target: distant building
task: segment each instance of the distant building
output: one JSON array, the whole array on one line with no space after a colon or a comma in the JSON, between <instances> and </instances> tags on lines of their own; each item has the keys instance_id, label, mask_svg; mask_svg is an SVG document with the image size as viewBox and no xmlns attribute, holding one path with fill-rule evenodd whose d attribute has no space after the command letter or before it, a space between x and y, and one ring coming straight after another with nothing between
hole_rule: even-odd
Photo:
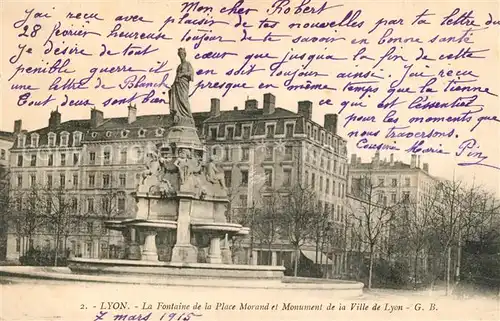
<instances>
[{"instance_id":1,"label":"distant building","mask_svg":"<svg viewBox=\"0 0 500 321\"><path fill-rule=\"evenodd\" d=\"M8 212L8 208L5 204L8 202L9 186L9 168L8 163L9 155L9 151L12 146L15 139L14 133L10 132L0 131L0 260L6 260L7 234L7 225L5 219Z\"/></svg>"},{"instance_id":2,"label":"distant building","mask_svg":"<svg viewBox=\"0 0 500 321\"><path fill-rule=\"evenodd\" d=\"M15 137L14 133L10 132L0 131L0 166L4 166L8 167L9 151L12 146L15 139Z\"/></svg>"},{"instance_id":3,"label":"distant building","mask_svg":"<svg viewBox=\"0 0 500 321\"><path fill-rule=\"evenodd\" d=\"M392 233L401 233L401 231L393 231L392 222L388 222L384 216L379 220L381 213L399 213L394 219L404 220L402 216L399 205L411 202L417 212L422 210L421 205L431 193L435 193L435 184L439 183L439 179L430 175L428 163L420 163L420 156L412 155L410 164L394 160L394 155L390 154L389 161L379 159L381 154L377 151L370 162L362 162L356 154L352 154L349 166L347 205L351 213L348 224L351 236L346 250L351 254L348 265L352 268L354 257L360 253L366 253L368 249L367 228L366 221L373 216L372 227L382 222L375 232L380 234L380 239L377 243L376 256L387 249ZM360 233L359 228L366 233ZM363 227L357 227L360 223Z\"/></svg>"}]
</instances>

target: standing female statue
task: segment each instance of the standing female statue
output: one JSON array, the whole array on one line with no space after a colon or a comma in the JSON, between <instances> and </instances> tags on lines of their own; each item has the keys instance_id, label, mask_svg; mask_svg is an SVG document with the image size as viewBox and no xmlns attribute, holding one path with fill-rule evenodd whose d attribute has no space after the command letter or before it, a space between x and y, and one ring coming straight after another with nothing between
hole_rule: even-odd
<instances>
[{"instance_id":1,"label":"standing female statue","mask_svg":"<svg viewBox=\"0 0 500 321\"><path fill-rule=\"evenodd\" d=\"M181 61L180 65L177 67L176 76L169 92L169 98L170 110L173 117L174 125L181 123L193 124L192 114L191 112L189 100L189 82L194 80L194 72L190 63L186 59L186 52L184 48L178 48L178 55Z\"/></svg>"}]
</instances>

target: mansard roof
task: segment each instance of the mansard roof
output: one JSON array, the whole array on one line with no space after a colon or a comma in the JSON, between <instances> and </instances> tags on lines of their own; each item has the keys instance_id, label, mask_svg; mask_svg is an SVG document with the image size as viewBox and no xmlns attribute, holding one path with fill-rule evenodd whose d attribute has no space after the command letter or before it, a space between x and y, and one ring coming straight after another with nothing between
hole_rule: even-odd
<instances>
[{"instance_id":1,"label":"mansard roof","mask_svg":"<svg viewBox=\"0 0 500 321\"><path fill-rule=\"evenodd\" d=\"M240 121L253 121L257 120L291 118L298 118L302 116L289 110L277 107L273 114L264 114L264 109L248 110L221 110L219 115L211 117L206 120L207 123L225 122Z\"/></svg>"},{"instance_id":2,"label":"mansard roof","mask_svg":"<svg viewBox=\"0 0 500 321\"><path fill-rule=\"evenodd\" d=\"M13 133L4 131L0 131L0 140L13 141L15 140L15 137Z\"/></svg>"}]
</instances>

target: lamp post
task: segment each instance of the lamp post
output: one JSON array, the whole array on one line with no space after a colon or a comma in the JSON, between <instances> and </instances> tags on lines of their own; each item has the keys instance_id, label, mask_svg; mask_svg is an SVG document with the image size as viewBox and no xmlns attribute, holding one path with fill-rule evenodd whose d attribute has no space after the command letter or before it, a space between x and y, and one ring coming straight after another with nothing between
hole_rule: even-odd
<instances>
[{"instance_id":1,"label":"lamp post","mask_svg":"<svg viewBox=\"0 0 500 321\"><path fill-rule=\"evenodd\" d=\"M250 232L250 265L253 265L253 250L254 232L254 218L255 202L252 202L252 206L250 209L251 213Z\"/></svg>"}]
</instances>

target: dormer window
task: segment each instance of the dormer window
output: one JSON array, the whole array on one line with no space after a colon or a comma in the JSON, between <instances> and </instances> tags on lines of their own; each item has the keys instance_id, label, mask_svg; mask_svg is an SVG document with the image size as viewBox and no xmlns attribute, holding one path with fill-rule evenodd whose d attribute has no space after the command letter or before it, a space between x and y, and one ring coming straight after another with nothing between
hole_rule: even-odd
<instances>
[{"instance_id":1,"label":"dormer window","mask_svg":"<svg viewBox=\"0 0 500 321\"><path fill-rule=\"evenodd\" d=\"M73 133L73 146L79 146L81 142L82 137L82 133L77 131Z\"/></svg>"},{"instance_id":2,"label":"dormer window","mask_svg":"<svg viewBox=\"0 0 500 321\"><path fill-rule=\"evenodd\" d=\"M269 138L273 138L275 133L275 125L273 124L271 125L267 125L266 128L266 137Z\"/></svg>"},{"instance_id":3,"label":"dormer window","mask_svg":"<svg viewBox=\"0 0 500 321\"><path fill-rule=\"evenodd\" d=\"M293 137L294 128L294 124L293 123L289 123L287 124L286 125L286 136L287 138L292 137Z\"/></svg>"},{"instance_id":4,"label":"dormer window","mask_svg":"<svg viewBox=\"0 0 500 321\"><path fill-rule=\"evenodd\" d=\"M106 133L106 137L108 138L111 137L112 133L111 131L107 131Z\"/></svg>"},{"instance_id":5,"label":"dormer window","mask_svg":"<svg viewBox=\"0 0 500 321\"><path fill-rule=\"evenodd\" d=\"M162 137L164 132L164 129L162 128L157 128L155 133L156 135L156 137Z\"/></svg>"},{"instance_id":6,"label":"dormer window","mask_svg":"<svg viewBox=\"0 0 500 321\"><path fill-rule=\"evenodd\" d=\"M142 128L140 129L139 129L138 133L138 137L145 137L146 131L146 130Z\"/></svg>"},{"instance_id":7,"label":"dormer window","mask_svg":"<svg viewBox=\"0 0 500 321\"><path fill-rule=\"evenodd\" d=\"M218 131L218 127L211 127L209 128L210 134L210 139L212 140L216 140L217 138Z\"/></svg>"},{"instance_id":8,"label":"dormer window","mask_svg":"<svg viewBox=\"0 0 500 321\"><path fill-rule=\"evenodd\" d=\"M64 132L62 133L61 134L60 146L64 147L68 146L69 134L70 133Z\"/></svg>"},{"instance_id":9,"label":"dormer window","mask_svg":"<svg viewBox=\"0 0 500 321\"><path fill-rule=\"evenodd\" d=\"M39 143L39 135L35 133L31 135L31 147L33 148L37 148Z\"/></svg>"},{"instance_id":10,"label":"dormer window","mask_svg":"<svg viewBox=\"0 0 500 321\"><path fill-rule=\"evenodd\" d=\"M234 138L234 127L227 127L226 130L226 139L230 140Z\"/></svg>"},{"instance_id":11,"label":"dormer window","mask_svg":"<svg viewBox=\"0 0 500 321\"><path fill-rule=\"evenodd\" d=\"M96 133L98 132L92 132L91 136L92 138L96 138L98 134Z\"/></svg>"},{"instance_id":12,"label":"dormer window","mask_svg":"<svg viewBox=\"0 0 500 321\"><path fill-rule=\"evenodd\" d=\"M127 130L122 130L121 135L122 138L127 138L129 131Z\"/></svg>"},{"instance_id":13,"label":"dormer window","mask_svg":"<svg viewBox=\"0 0 500 321\"><path fill-rule=\"evenodd\" d=\"M21 135L18 136L18 147L23 148L21 147L25 147L26 137L26 136L21 134Z\"/></svg>"}]
</instances>

